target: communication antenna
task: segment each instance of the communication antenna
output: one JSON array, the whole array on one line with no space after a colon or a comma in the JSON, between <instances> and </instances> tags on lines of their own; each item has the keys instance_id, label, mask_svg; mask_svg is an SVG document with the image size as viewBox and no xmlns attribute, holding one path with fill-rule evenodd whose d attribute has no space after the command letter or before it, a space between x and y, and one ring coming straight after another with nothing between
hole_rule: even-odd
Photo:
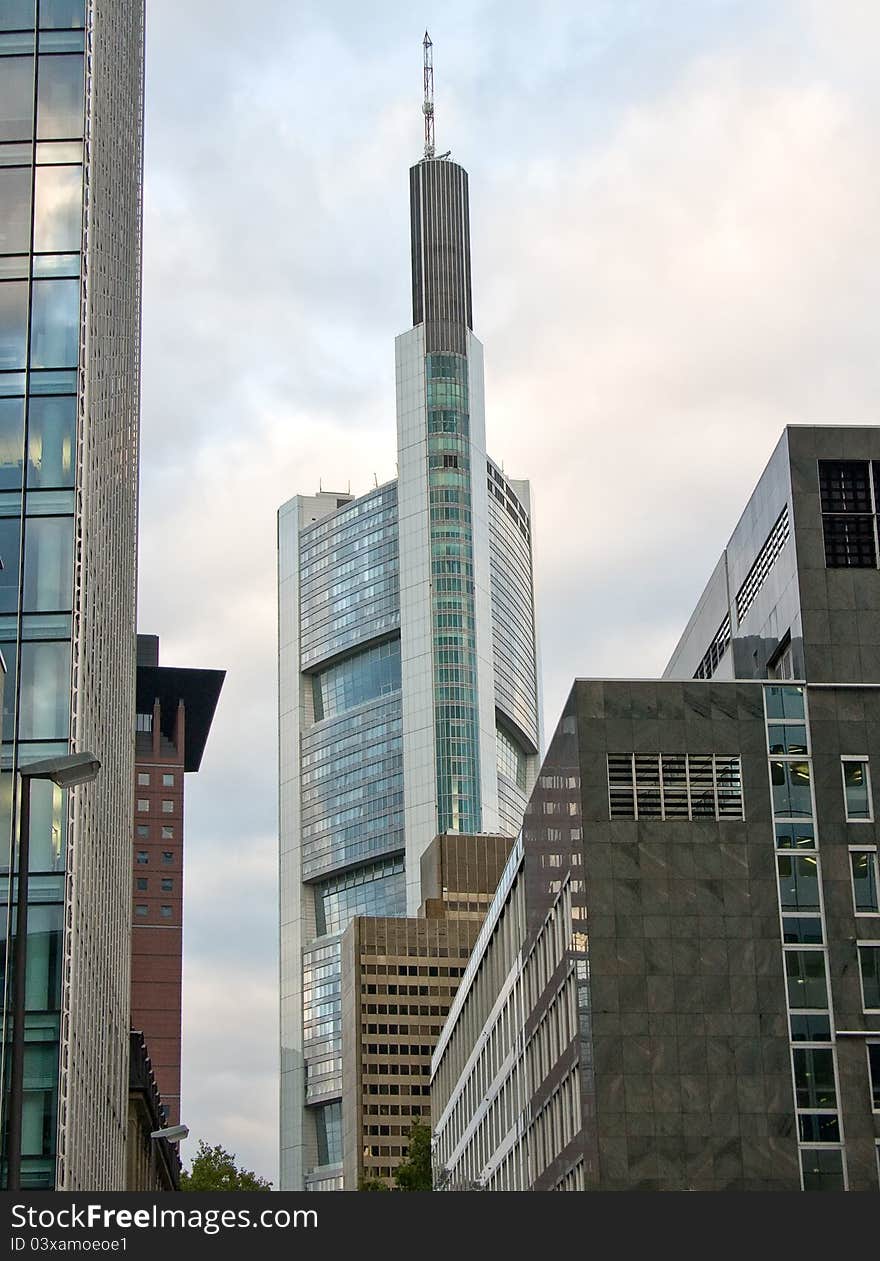
<instances>
[{"instance_id":1,"label":"communication antenna","mask_svg":"<svg viewBox=\"0 0 880 1261\"><path fill-rule=\"evenodd\" d=\"M434 97L433 74L432 42L426 29L423 43L424 55L424 98L422 107L425 127L425 142L424 157L427 160L435 157L434 131Z\"/></svg>"}]
</instances>

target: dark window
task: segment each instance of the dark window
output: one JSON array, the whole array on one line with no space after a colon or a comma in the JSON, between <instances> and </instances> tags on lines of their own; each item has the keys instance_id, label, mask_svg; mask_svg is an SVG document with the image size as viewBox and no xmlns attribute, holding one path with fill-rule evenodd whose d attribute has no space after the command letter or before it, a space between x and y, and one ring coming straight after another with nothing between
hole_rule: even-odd
<instances>
[{"instance_id":1,"label":"dark window","mask_svg":"<svg viewBox=\"0 0 880 1261\"><path fill-rule=\"evenodd\" d=\"M837 1191L845 1189L842 1168L842 1151L833 1149L802 1149L801 1157L804 1191Z\"/></svg>"},{"instance_id":2,"label":"dark window","mask_svg":"<svg viewBox=\"0 0 880 1261\"><path fill-rule=\"evenodd\" d=\"M826 567L876 567L876 552L874 536L874 516L833 516L823 515L823 524Z\"/></svg>"},{"instance_id":3,"label":"dark window","mask_svg":"<svg viewBox=\"0 0 880 1261\"><path fill-rule=\"evenodd\" d=\"M867 461L819 461L819 481L822 512L835 514L846 513L864 514L873 512Z\"/></svg>"},{"instance_id":4,"label":"dark window","mask_svg":"<svg viewBox=\"0 0 880 1261\"><path fill-rule=\"evenodd\" d=\"M137 878L136 883L136 889L139 891L147 891L148 887L148 880L145 878Z\"/></svg>"},{"instance_id":5,"label":"dark window","mask_svg":"<svg viewBox=\"0 0 880 1261\"><path fill-rule=\"evenodd\" d=\"M148 852L144 851L137 851L137 864L142 865L147 865L149 861L149 857Z\"/></svg>"},{"instance_id":6,"label":"dark window","mask_svg":"<svg viewBox=\"0 0 880 1261\"><path fill-rule=\"evenodd\" d=\"M162 851L162 865L170 865L173 861L173 853L169 851Z\"/></svg>"},{"instance_id":7,"label":"dark window","mask_svg":"<svg viewBox=\"0 0 880 1261\"><path fill-rule=\"evenodd\" d=\"M865 1010L880 1010L880 945L859 945L858 949Z\"/></svg>"},{"instance_id":8,"label":"dark window","mask_svg":"<svg viewBox=\"0 0 880 1261\"><path fill-rule=\"evenodd\" d=\"M880 1043L869 1043L867 1047L869 1067L870 1088L872 1107L874 1111L880 1112Z\"/></svg>"}]
</instances>

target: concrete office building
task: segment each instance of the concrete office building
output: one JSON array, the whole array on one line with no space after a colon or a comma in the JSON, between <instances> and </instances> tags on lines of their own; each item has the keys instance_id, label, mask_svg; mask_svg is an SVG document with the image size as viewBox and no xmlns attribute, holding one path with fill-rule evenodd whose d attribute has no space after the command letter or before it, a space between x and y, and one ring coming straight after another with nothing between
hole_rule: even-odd
<instances>
[{"instance_id":1,"label":"concrete office building","mask_svg":"<svg viewBox=\"0 0 880 1261\"><path fill-rule=\"evenodd\" d=\"M540 730L532 570L531 505L528 483L510 480L486 454L482 348L472 332L467 174L449 159L427 156L410 170L413 327L396 341L398 478L358 498L327 493L293 498L279 512L281 979L281 1189L341 1188L343 1153L335 1135L343 1088L339 989L341 932L355 914L414 915L422 900L419 859L436 834L447 832L516 834L537 766Z\"/></svg>"},{"instance_id":2,"label":"concrete office building","mask_svg":"<svg viewBox=\"0 0 880 1261\"><path fill-rule=\"evenodd\" d=\"M436 837L421 858L421 880L425 899L417 918L354 917L342 938L342 1042L344 1094L340 1111L344 1154L344 1190L358 1190L363 1180L382 1180L392 1187L395 1170L406 1159L411 1127L416 1121L430 1127L430 1070L432 1053L511 848L509 836L446 834Z\"/></svg>"},{"instance_id":3,"label":"concrete office building","mask_svg":"<svg viewBox=\"0 0 880 1261\"><path fill-rule=\"evenodd\" d=\"M198 772L226 671L159 666L159 637L138 634L136 710L134 816L134 863L132 899L131 1026L144 1034L154 1076L170 1126L180 1122L181 1029L184 850L184 775Z\"/></svg>"},{"instance_id":4,"label":"concrete office building","mask_svg":"<svg viewBox=\"0 0 880 1261\"><path fill-rule=\"evenodd\" d=\"M0 550L0 643L9 671L3 726L0 845L8 872L17 834L16 770L28 762L71 751L92 751L102 762L97 781L65 793L44 780L32 786L27 1009L22 1175L25 1188L111 1190L124 1188L128 1097L131 900L131 791L133 772L139 394L143 61L143 3L137 0L9 0L0 7ZM3 1032L11 1037L11 990L5 985ZM7 904L3 909L8 955L14 916Z\"/></svg>"},{"instance_id":5,"label":"concrete office building","mask_svg":"<svg viewBox=\"0 0 880 1261\"><path fill-rule=\"evenodd\" d=\"M434 1055L432 1093L438 1175L451 1187L477 1184L493 1189L880 1190L880 920L876 785L880 755L880 577L876 534L880 465L880 428L787 428L660 682L576 681L539 776L523 827Z\"/></svg>"}]
</instances>

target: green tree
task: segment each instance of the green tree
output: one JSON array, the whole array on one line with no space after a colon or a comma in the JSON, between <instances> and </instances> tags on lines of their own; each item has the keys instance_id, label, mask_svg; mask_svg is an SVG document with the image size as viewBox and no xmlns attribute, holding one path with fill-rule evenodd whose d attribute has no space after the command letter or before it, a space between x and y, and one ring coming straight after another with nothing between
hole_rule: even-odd
<instances>
[{"instance_id":1,"label":"green tree","mask_svg":"<svg viewBox=\"0 0 880 1261\"><path fill-rule=\"evenodd\" d=\"M429 1127L416 1121L410 1131L410 1138L406 1161L397 1168L395 1175L398 1191L429 1191L433 1189L431 1154L431 1132Z\"/></svg>"},{"instance_id":2,"label":"green tree","mask_svg":"<svg viewBox=\"0 0 880 1261\"><path fill-rule=\"evenodd\" d=\"M180 1183L181 1191L197 1192L208 1191L271 1191L271 1182L259 1177L252 1171L237 1168L235 1164L235 1154L227 1152L222 1146L209 1147L204 1140L200 1140L198 1150L193 1160L191 1169L182 1173Z\"/></svg>"},{"instance_id":3,"label":"green tree","mask_svg":"<svg viewBox=\"0 0 880 1261\"><path fill-rule=\"evenodd\" d=\"M358 1188L359 1191L388 1191L391 1189L383 1179L377 1178L361 1178Z\"/></svg>"}]
</instances>

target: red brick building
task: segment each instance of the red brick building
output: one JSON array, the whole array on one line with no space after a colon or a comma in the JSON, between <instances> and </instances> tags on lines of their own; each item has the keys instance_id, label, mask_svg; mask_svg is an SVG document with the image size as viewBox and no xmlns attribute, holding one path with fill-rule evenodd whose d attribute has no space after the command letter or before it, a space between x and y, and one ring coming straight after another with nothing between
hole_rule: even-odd
<instances>
[{"instance_id":1,"label":"red brick building","mask_svg":"<svg viewBox=\"0 0 880 1261\"><path fill-rule=\"evenodd\" d=\"M184 850L184 774L198 770L226 671L159 667L159 637L138 635L136 748L135 753L131 1017L132 1028L143 1033L169 1126L180 1121L181 1026Z\"/></svg>"}]
</instances>

